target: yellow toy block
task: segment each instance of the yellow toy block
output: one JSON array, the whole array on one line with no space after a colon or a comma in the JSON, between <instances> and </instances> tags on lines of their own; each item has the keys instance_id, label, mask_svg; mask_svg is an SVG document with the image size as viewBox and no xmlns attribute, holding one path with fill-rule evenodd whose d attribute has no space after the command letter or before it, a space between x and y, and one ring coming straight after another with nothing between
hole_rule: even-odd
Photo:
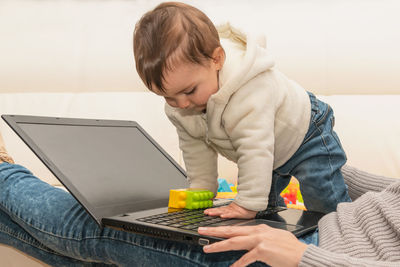
<instances>
[{"instance_id":1,"label":"yellow toy block","mask_svg":"<svg viewBox=\"0 0 400 267\"><path fill-rule=\"evenodd\" d=\"M233 192L237 192L237 184L233 185L235 186L230 186L230 188L232 191Z\"/></svg>"},{"instance_id":2,"label":"yellow toy block","mask_svg":"<svg viewBox=\"0 0 400 267\"><path fill-rule=\"evenodd\" d=\"M168 207L173 208L177 208L196 209L212 207L213 204L212 199L214 195L211 191L200 189L194 189L190 188L188 189L174 189L170 190L169 202Z\"/></svg>"}]
</instances>

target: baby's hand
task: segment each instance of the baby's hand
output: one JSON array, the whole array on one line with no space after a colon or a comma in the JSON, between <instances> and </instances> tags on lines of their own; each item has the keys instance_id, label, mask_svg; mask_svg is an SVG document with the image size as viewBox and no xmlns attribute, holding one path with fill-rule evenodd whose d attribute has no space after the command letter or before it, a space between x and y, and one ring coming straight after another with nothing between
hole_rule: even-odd
<instances>
[{"instance_id":1,"label":"baby's hand","mask_svg":"<svg viewBox=\"0 0 400 267\"><path fill-rule=\"evenodd\" d=\"M228 204L230 205L214 208L207 209L203 212L207 215L212 216L219 216L222 218L234 218L251 219L256 217L257 211L252 211L244 208L232 202L232 203Z\"/></svg>"}]
</instances>

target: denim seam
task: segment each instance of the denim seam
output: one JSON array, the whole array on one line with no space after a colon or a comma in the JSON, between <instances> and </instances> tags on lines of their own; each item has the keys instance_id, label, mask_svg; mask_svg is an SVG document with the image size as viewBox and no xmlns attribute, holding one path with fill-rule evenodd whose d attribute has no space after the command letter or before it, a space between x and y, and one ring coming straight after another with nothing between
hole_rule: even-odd
<instances>
[{"instance_id":1,"label":"denim seam","mask_svg":"<svg viewBox=\"0 0 400 267\"><path fill-rule=\"evenodd\" d=\"M329 113L331 109L331 108L327 103L327 108L323 117L318 120L314 120L316 119L311 117L311 120L310 125L313 124L314 124L317 130L321 133L320 129L319 131L319 126L324 122ZM309 137L304 140L303 140L302 144L303 144L307 143L310 139L314 137L314 131ZM316 116L317 115L319 111L319 107L317 107L313 110L316 112Z\"/></svg>"},{"instance_id":2,"label":"denim seam","mask_svg":"<svg viewBox=\"0 0 400 267\"><path fill-rule=\"evenodd\" d=\"M331 120L332 125L331 129L331 133L333 137L337 143L340 148L344 151L344 150L339 138L333 128L334 128L334 123L335 117L333 116ZM332 121L333 118L333 123ZM346 158L347 160L347 155Z\"/></svg>"},{"instance_id":3,"label":"denim seam","mask_svg":"<svg viewBox=\"0 0 400 267\"><path fill-rule=\"evenodd\" d=\"M43 247L38 247L34 244L25 240L22 239L16 235L13 234L11 230L10 232L9 229L3 225L0 225L0 231L4 231L3 232L15 237L15 238L33 246L56 255L62 255L60 254L56 254L55 251L47 250L46 251L47 247L42 244ZM27 225L38 231L42 232L44 232L40 230L33 226L31 226L23 220L17 216L10 216L15 214L10 214L9 210L5 208L5 207L2 203L0 206L3 212L7 213L10 217L10 218L14 220L15 218L19 220L17 221L22 221L22 223ZM13 219L12 217L16 217ZM25 228L24 230L26 231ZM33 236L32 238L34 239Z\"/></svg>"},{"instance_id":4,"label":"denim seam","mask_svg":"<svg viewBox=\"0 0 400 267\"><path fill-rule=\"evenodd\" d=\"M171 252L166 252L162 250L159 250L155 248L151 248L143 246L142 246L139 244L125 240L117 239L110 237L103 237L103 239L107 239L115 241L117 241L125 243L136 246L136 247L143 248L157 252L163 254L168 254L170 257L171 255L181 259L184 259L199 266L203 266L206 267L207 265L197 262L193 260L177 254L171 254ZM89 237L88 239L90 239Z\"/></svg>"},{"instance_id":5,"label":"denim seam","mask_svg":"<svg viewBox=\"0 0 400 267\"><path fill-rule=\"evenodd\" d=\"M41 246L37 246L34 242L30 242L27 240L20 237L18 236L20 235L16 235L6 227L0 225L0 231L8 235L9 236L19 240L23 242L36 248L46 252L49 253L59 256L64 256L52 250L50 250L45 246L39 242L37 241L40 245Z\"/></svg>"},{"instance_id":6,"label":"denim seam","mask_svg":"<svg viewBox=\"0 0 400 267\"><path fill-rule=\"evenodd\" d=\"M326 141L322 133L322 131L317 124L316 122L315 125L320 134L321 138L322 141L325 147L328 152L329 156L329 165L332 172L333 170L333 168L331 162L332 161L331 157L331 153L327 146ZM336 193L334 193L334 196L337 203L339 201ZM334 185L332 184L332 179L329 179L329 184L330 182L332 189Z\"/></svg>"},{"instance_id":7,"label":"denim seam","mask_svg":"<svg viewBox=\"0 0 400 267\"><path fill-rule=\"evenodd\" d=\"M1 202L0 207L0 208L12 218L15 222L18 221L17 225L18 224L21 225L21 224L25 225L30 228L31 228L36 231L46 234L53 237L64 239L79 241L84 239L86 238L77 238L61 236L44 230L39 228L30 222L28 222L21 218L16 214L15 214L11 211L3 204ZM90 238L98 238L102 236L100 236L94 236Z\"/></svg>"},{"instance_id":8,"label":"denim seam","mask_svg":"<svg viewBox=\"0 0 400 267\"><path fill-rule=\"evenodd\" d=\"M331 110L331 108L327 103L327 110L326 108L324 116L317 121L318 120L313 121L316 123L316 126L320 126L325 120Z\"/></svg>"},{"instance_id":9,"label":"denim seam","mask_svg":"<svg viewBox=\"0 0 400 267\"><path fill-rule=\"evenodd\" d=\"M53 237L67 240L80 241L90 238L99 238L102 236L93 236L85 238L82 238L68 237L60 235L50 232L44 230L37 227L30 223L29 223L18 217L17 217L13 219L18 219L21 223L36 231L40 232Z\"/></svg>"}]
</instances>

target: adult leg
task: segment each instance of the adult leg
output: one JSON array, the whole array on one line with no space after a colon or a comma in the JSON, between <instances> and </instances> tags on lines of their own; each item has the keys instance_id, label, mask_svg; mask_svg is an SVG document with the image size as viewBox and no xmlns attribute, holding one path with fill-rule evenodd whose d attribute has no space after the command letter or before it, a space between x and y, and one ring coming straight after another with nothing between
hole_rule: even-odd
<instances>
[{"instance_id":1,"label":"adult leg","mask_svg":"<svg viewBox=\"0 0 400 267\"><path fill-rule=\"evenodd\" d=\"M243 255L242 251L211 254L204 254L201 247L188 245L183 243L168 241L116 230L109 228L100 229L96 223L70 194L45 183L34 176L22 166L2 162L0 166L0 206L4 213L11 219L13 223L20 227L36 241L31 241L37 246L15 246L19 249L45 262L52 263L48 258L46 253L40 253L36 250L44 248L48 253L59 254L60 265L67 265L71 262L71 258L83 262L94 262L110 264L121 266L225 266L232 263Z\"/></svg>"},{"instance_id":2,"label":"adult leg","mask_svg":"<svg viewBox=\"0 0 400 267\"><path fill-rule=\"evenodd\" d=\"M43 261L52 266L101 266L104 264L99 264L84 262L70 258L64 256L46 247L35 239L27 232L21 227L13 221L11 219L8 214L4 212L0 208L0 243L13 247L28 254L33 257L39 259L44 259Z\"/></svg>"}]
</instances>

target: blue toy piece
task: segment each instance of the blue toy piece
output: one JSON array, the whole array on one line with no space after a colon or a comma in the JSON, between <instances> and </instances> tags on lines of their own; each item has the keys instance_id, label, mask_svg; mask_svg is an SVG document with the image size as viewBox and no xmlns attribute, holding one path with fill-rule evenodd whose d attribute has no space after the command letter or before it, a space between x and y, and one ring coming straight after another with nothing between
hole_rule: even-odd
<instances>
[{"instance_id":1,"label":"blue toy piece","mask_svg":"<svg viewBox=\"0 0 400 267\"><path fill-rule=\"evenodd\" d=\"M218 178L218 182L219 186L217 191L220 192L232 192L231 187L230 189L230 184L228 184L228 182L223 178Z\"/></svg>"}]
</instances>

